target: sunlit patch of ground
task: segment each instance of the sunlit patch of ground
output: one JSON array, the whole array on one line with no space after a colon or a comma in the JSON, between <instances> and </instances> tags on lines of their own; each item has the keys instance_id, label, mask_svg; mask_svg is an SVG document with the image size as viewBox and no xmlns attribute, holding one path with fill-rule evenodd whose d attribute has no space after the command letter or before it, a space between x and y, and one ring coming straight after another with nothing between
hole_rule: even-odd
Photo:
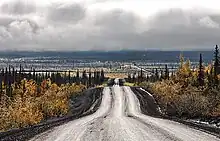
<instances>
[{"instance_id":1,"label":"sunlit patch of ground","mask_svg":"<svg viewBox=\"0 0 220 141\"><path fill-rule=\"evenodd\" d=\"M105 77L110 78L119 78L124 79L122 78L127 78L127 74L123 73L105 73Z\"/></svg>"}]
</instances>

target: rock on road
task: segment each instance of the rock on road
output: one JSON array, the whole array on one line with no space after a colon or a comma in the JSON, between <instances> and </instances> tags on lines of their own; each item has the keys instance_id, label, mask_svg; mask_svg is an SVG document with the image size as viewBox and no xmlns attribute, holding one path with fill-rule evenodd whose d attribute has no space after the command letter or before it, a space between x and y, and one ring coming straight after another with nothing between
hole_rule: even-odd
<instances>
[{"instance_id":1,"label":"rock on road","mask_svg":"<svg viewBox=\"0 0 220 141\"><path fill-rule=\"evenodd\" d=\"M31 139L33 141L162 141L160 140L169 141L171 140L176 141L220 141L220 139L214 136L199 130L194 129L182 124L173 121L147 116L142 114L140 108L140 104L136 96L129 87L116 85L112 87L108 87L104 88L102 102L99 109L93 114L67 123L63 125L54 128Z\"/></svg>"}]
</instances>

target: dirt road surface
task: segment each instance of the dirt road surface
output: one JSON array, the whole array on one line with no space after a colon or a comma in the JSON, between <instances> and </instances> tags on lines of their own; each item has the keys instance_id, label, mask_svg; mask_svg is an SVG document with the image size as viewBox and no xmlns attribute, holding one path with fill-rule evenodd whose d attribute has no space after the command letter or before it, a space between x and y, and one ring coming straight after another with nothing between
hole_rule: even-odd
<instances>
[{"instance_id":1,"label":"dirt road surface","mask_svg":"<svg viewBox=\"0 0 220 141\"><path fill-rule=\"evenodd\" d=\"M182 124L172 121L153 117L142 114L140 106L140 102L130 87L115 85L112 87L105 87L103 91L103 95L101 104L98 110L94 114L72 121L60 126L54 128L44 133L37 135L30 141L95 141L162 141L160 140L167 141L220 141L220 139L214 136L199 130L194 129Z\"/></svg>"}]
</instances>

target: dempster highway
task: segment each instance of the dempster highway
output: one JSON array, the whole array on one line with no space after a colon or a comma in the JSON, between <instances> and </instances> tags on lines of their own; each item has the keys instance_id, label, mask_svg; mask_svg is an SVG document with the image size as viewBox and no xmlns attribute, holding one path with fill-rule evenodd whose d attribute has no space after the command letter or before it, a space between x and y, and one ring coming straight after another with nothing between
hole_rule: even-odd
<instances>
[{"instance_id":1,"label":"dempster highway","mask_svg":"<svg viewBox=\"0 0 220 141\"><path fill-rule=\"evenodd\" d=\"M31 141L163 141L220 141L220 139L213 135L207 133L173 121L154 117L147 115L142 114L141 110L140 103L136 95L129 86L118 86L118 79L115 80L115 85L111 87L105 87L103 90L103 95L101 104L98 110L94 114L72 121L60 126L54 128L48 131L38 135L31 139Z\"/></svg>"}]
</instances>

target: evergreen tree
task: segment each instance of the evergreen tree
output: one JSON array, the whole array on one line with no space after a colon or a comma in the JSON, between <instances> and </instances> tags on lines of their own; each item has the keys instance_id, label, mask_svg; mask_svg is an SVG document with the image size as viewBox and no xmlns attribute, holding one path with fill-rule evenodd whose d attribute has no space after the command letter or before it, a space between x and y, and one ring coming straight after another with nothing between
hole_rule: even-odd
<instances>
[{"instance_id":1,"label":"evergreen tree","mask_svg":"<svg viewBox=\"0 0 220 141\"><path fill-rule=\"evenodd\" d=\"M93 76L94 74L93 79L93 84L95 84L96 86L97 82L97 72L98 71L94 70L94 72Z\"/></svg>"},{"instance_id":2,"label":"evergreen tree","mask_svg":"<svg viewBox=\"0 0 220 141\"><path fill-rule=\"evenodd\" d=\"M66 71L64 73L63 82L65 85L67 78L67 72Z\"/></svg>"},{"instance_id":3,"label":"evergreen tree","mask_svg":"<svg viewBox=\"0 0 220 141\"><path fill-rule=\"evenodd\" d=\"M87 75L86 70L84 70L82 76L82 80L84 85L87 85Z\"/></svg>"},{"instance_id":4,"label":"evergreen tree","mask_svg":"<svg viewBox=\"0 0 220 141\"><path fill-rule=\"evenodd\" d=\"M0 99L1 101L2 90L3 92L2 87L2 79L0 82Z\"/></svg>"},{"instance_id":5,"label":"evergreen tree","mask_svg":"<svg viewBox=\"0 0 220 141\"><path fill-rule=\"evenodd\" d=\"M140 82L140 72L138 71L137 83L139 86Z\"/></svg>"},{"instance_id":6,"label":"evergreen tree","mask_svg":"<svg viewBox=\"0 0 220 141\"><path fill-rule=\"evenodd\" d=\"M152 70L152 74L155 74L155 70L153 68Z\"/></svg>"},{"instance_id":7,"label":"evergreen tree","mask_svg":"<svg viewBox=\"0 0 220 141\"><path fill-rule=\"evenodd\" d=\"M4 80L4 69L2 69L1 72L1 77L0 75L1 79L0 77L2 83Z\"/></svg>"},{"instance_id":8,"label":"evergreen tree","mask_svg":"<svg viewBox=\"0 0 220 141\"><path fill-rule=\"evenodd\" d=\"M39 83L39 76L37 72L36 75L36 79L35 80L38 85Z\"/></svg>"},{"instance_id":9,"label":"evergreen tree","mask_svg":"<svg viewBox=\"0 0 220 141\"><path fill-rule=\"evenodd\" d=\"M214 55L214 81L215 85L218 85L218 79L217 75L218 75L220 71L219 70L220 66L219 57L219 50L218 45L216 45Z\"/></svg>"},{"instance_id":10,"label":"evergreen tree","mask_svg":"<svg viewBox=\"0 0 220 141\"><path fill-rule=\"evenodd\" d=\"M32 79L36 81L36 73L34 68L33 70L33 74Z\"/></svg>"},{"instance_id":11,"label":"evergreen tree","mask_svg":"<svg viewBox=\"0 0 220 141\"><path fill-rule=\"evenodd\" d=\"M160 76L159 80L165 79L163 70L161 68L160 73L161 73Z\"/></svg>"},{"instance_id":12,"label":"evergreen tree","mask_svg":"<svg viewBox=\"0 0 220 141\"><path fill-rule=\"evenodd\" d=\"M80 83L79 70L77 68L76 77L76 84L79 84Z\"/></svg>"},{"instance_id":13,"label":"evergreen tree","mask_svg":"<svg viewBox=\"0 0 220 141\"><path fill-rule=\"evenodd\" d=\"M169 79L169 72L168 65L165 65L165 79Z\"/></svg>"},{"instance_id":14,"label":"evergreen tree","mask_svg":"<svg viewBox=\"0 0 220 141\"><path fill-rule=\"evenodd\" d=\"M100 80L102 84L105 80L104 70L102 68L101 73Z\"/></svg>"},{"instance_id":15,"label":"evergreen tree","mask_svg":"<svg viewBox=\"0 0 220 141\"><path fill-rule=\"evenodd\" d=\"M53 72L51 75L51 80L53 84L55 81L55 74Z\"/></svg>"},{"instance_id":16,"label":"evergreen tree","mask_svg":"<svg viewBox=\"0 0 220 141\"><path fill-rule=\"evenodd\" d=\"M199 86L203 86L204 84L204 72L203 63L202 54L200 53L199 67L198 80Z\"/></svg>"},{"instance_id":17,"label":"evergreen tree","mask_svg":"<svg viewBox=\"0 0 220 141\"><path fill-rule=\"evenodd\" d=\"M136 81L135 75L136 77L136 73L133 73L132 80L133 83L136 83L135 79Z\"/></svg>"},{"instance_id":18,"label":"evergreen tree","mask_svg":"<svg viewBox=\"0 0 220 141\"><path fill-rule=\"evenodd\" d=\"M8 81L10 81L10 83L12 79L11 76L12 76L11 73L11 66L9 65L8 77Z\"/></svg>"},{"instance_id":19,"label":"evergreen tree","mask_svg":"<svg viewBox=\"0 0 220 141\"><path fill-rule=\"evenodd\" d=\"M45 79L49 78L48 77L48 73L46 69L45 75Z\"/></svg>"},{"instance_id":20,"label":"evergreen tree","mask_svg":"<svg viewBox=\"0 0 220 141\"><path fill-rule=\"evenodd\" d=\"M141 68L140 77L140 82L144 81L143 80L143 70Z\"/></svg>"},{"instance_id":21,"label":"evergreen tree","mask_svg":"<svg viewBox=\"0 0 220 141\"><path fill-rule=\"evenodd\" d=\"M68 82L70 85L71 81L71 74L69 69L68 76Z\"/></svg>"},{"instance_id":22,"label":"evergreen tree","mask_svg":"<svg viewBox=\"0 0 220 141\"><path fill-rule=\"evenodd\" d=\"M16 81L16 72L14 66L12 69L12 83L15 83Z\"/></svg>"},{"instance_id":23,"label":"evergreen tree","mask_svg":"<svg viewBox=\"0 0 220 141\"><path fill-rule=\"evenodd\" d=\"M132 74L128 73L128 82L131 82L131 75Z\"/></svg>"},{"instance_id":24,"label":"evergreen tree","mask_svg":"<svg viewBox=\"0 0 220 141\"><path fill-rule=\"evenodd\" d=\"M5 77L4 82L7 86L8 83L8 71L7 66L5 72Z\"/></svg>"},{"instance_id":25,"label":"evergreen tree","mask_svg":"<svg viewBox=\"0 0 220 141\"><path fill-rule=\"evenodd\" d=\"M19 71L19 76L18 80L19 78L19 84L22 79L22 71L23 73L21 63L19 67L20 68Z\"/></svg>"},{"instance_id":26,"label":"evergreen tree","mask_svg":"<svg viewBox=\"0 0 220 141\"><path fill-rule=\"evenodd\" d=\"M96 75L98 75L96 77L97 81L96 79L97 83L95 84L99 84L97 85L101 84L100 79L100 71L97 71Z\"/></svg>"},{"instance_id":27,"label":"evergreen tree","mask_svg":"<svg viewBox=\"0 0 220 141\"><path fill-rule=\"evenodd\" d=\"M155 81L159 80L159 75L157 67L155 71L155 76L156 80Z\"/></svg>"},{"instance_id":28,"label":"evergreen tree","mask_svg":"<svg viewBox=\"0 0 220 141\"><path fill-rule=\"evenodd\" d=\"M92 77L91 68L89 71L89 87L91 87L92 83Z\"/></svg>"},{"instance_id":29,"label":"evergreen tree","mask_svg":"<svg viewBox=\"0 0 220 141\"><path fill-rule=\"evenodd\" d=\"M77 68L76 76L79 80L79 70Z\"/></svg>"},{"instance_id":30,"label":"evergreen tree","mask_svg":"<svg viewBox=\"0 0 220 141\"><path fill-rule=\"evenodd\" d=\"M149 75L147 74L146 79L147 83L149 80Z\"/></svg>"}]
</instances>

